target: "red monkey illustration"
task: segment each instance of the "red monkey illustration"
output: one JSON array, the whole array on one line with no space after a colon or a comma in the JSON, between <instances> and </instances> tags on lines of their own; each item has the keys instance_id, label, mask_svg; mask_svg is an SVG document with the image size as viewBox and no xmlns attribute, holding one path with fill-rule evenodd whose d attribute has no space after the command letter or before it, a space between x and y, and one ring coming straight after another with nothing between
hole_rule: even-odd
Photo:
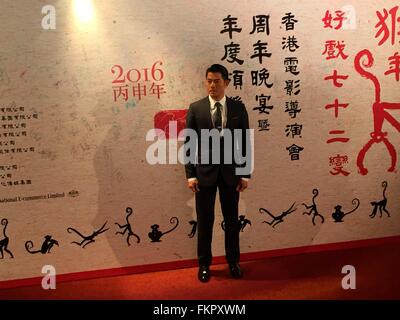
<instances>
[{"instance_id":1,"label":"red monkey illustration","mask_svg":"<svg viewBox=\"0 0 400 320\"><path fill-rule=\"evenodd\" d=\"M383 142L388 150L391 157L391 165L387 172L395 172L397 157L396 150L387 137L388 133L386 132L382 132L382 127L385 119L400 132L400 123L385 110L392 109L400 109L400 103L395 103L381 102L380 92L381 90L379 81L376 76L364 69L363 67L370 68L373 64L374 60L372 54L369 50L365 49L357 54L355 58L355 69L360 75L372 81L375 89L375 101L372 107L373 111L374 131L370 133L371 138L367 143L360 151L357 158L357 165L359 169L359 174L366 175L369 171L363 166L364 157L373 144ZM366 61L361 63L361 58L366 57Z\"/></svg>"}]
</instances>

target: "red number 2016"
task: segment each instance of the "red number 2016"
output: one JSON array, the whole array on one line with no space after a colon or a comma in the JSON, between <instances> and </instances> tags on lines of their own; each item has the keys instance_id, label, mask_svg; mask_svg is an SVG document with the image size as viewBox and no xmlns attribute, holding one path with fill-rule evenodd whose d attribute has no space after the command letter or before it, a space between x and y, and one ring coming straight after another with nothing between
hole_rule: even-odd
<instances>
[{"instance_id":1,"label":"red number 2016","mask_svg":"<svg viewBox=\"0 0 400 320\"><path fill-rule=\"evenodd\" d=\"M114 65L111 69L111 73L116 74L116 78L111 83L119 84L123 83L127 80L130 82L137 82L143 79L145 81L150 81L149 76L149 68L144 68L139 70L134 68L127 71L125 76L124 74L123 67L119 65ZM163 65L162 61L156 61L152 66L150 71L151 81L161 81L164 77L164 73L162 69L156 66L161 66Z\"/></svg>"}]
</instances>

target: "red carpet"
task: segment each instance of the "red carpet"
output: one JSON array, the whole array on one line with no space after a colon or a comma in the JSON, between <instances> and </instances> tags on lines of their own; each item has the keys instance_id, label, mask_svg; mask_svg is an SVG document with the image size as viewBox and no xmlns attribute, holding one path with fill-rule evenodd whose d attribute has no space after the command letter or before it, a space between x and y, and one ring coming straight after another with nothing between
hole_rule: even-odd
<instances>
[{"instance_id":1,"label":"red carpet","mask_svg":"<svg viewBox=\"0 0 400 320\"><path fill-rule=\"evenodd\" d=\"M251 261L241 263L245 278L238 280L230 279L226 264L213 265L211 269L212 277L209 283L204 284L197 281L197 268L192 268L95 279L70 282L58 283L56 290L43 290L40 286L30 287L24 287L0 290L0 299L131 299L162 300L171 299L176 300L195 299L204 300L255 299L259 300L274 299L400 299L400 243L389 244L345 250L302 254ZM344 290L341 286L342 278L346 275L341 272L343 265L353 265L356 270L356 289Z\"/></svg>"}]
</instances>

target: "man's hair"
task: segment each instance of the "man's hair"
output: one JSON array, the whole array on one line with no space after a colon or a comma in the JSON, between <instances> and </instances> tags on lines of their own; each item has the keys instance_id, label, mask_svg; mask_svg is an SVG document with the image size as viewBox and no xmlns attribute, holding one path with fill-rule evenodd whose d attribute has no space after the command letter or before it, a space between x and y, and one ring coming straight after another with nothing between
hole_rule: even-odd
<instances>
[{"instance_id":1,"label":"man's hair","mask_svg":"<svg viewBox=\"0 0 400 320\"><path fill-rule=\"evenodd\" d=\"M220 73L223 79L226 80L230 80L229 78L229 74L227 69L222 65L218 64L213 64L207 69L206 74L206 79L209 72L214 73Z\"/></svg>"}]
</instances>

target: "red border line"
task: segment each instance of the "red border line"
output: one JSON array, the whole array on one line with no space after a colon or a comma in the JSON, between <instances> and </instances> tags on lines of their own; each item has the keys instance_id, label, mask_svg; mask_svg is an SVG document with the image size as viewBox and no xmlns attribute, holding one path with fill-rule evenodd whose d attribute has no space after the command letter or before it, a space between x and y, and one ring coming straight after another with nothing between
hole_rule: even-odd
<instances>
[{"instance_id":1,"label":"red border line","mask_svg":"<svg viewBox=\"0 0 400 320\"><path fill-rule=\"evenodd\" d=\"M395 236L362 240L358 240L343 242L315 245L306 246L272 250L249 253L243 253L241 256L241 261L257 260L266 258L283 256L310 253L357 248L382 245L396 243L400 243L400 236ZM80 272L57 275L57 282L66 282L99 278L119 276L123 276L138 273L152 272L195 267L197 266L197 259L190 259L192 260L176 261L163 263L107 269ZM42 277L36 277L34 278L28 278L12 280L0 281L0 289L5 289L30 286L41 286ZM225 263L225 257L220 256L213 259L213 264L220 264Z\"/></svg>"}]
</instances>

